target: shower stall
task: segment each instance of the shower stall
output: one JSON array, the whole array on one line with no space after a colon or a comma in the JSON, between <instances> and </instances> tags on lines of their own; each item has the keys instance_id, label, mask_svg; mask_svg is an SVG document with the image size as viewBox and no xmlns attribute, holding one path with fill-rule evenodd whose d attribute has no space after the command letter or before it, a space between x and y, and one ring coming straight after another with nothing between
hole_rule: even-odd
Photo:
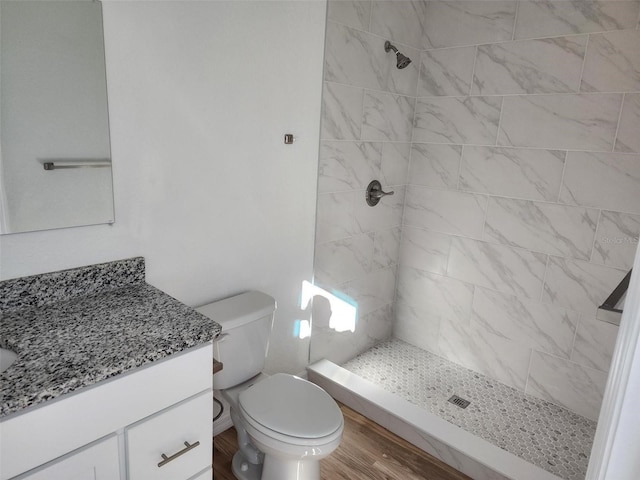
<instances>
[{"instance_id":1,"label":"shower stall","mask_svg":"<svg viewBox=\"0 0 640 480\"><path fill-rule=\"evenodd\" d=\"M310 347L311 377L320 382L340 377L344 386L325 385L337 398L348 401L383 424L405 432L413 442L474 478L584 478L619 326L598 319L597 310L632 267L640 230L640 3L633 1L328 1L316 230L314 300ZM381 182L375 207L367 202L367 187L374 180Z\"/></svg>"}]
</instances>

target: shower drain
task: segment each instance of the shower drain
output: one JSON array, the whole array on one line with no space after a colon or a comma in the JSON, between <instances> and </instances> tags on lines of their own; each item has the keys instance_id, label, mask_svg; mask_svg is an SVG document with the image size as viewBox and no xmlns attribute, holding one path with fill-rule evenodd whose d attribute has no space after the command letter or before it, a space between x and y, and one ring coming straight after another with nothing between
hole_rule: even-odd
<instances>
[{"instance_id":1,"label":"shower drain","mask_svg":"<svg viewBox=\"0 0 640 480\"><path fill-rule=\"evenodd\" d=\"M469 406L471 402L456 395L453 395L447 400L451 403L463 409L464 409Z\"/></svg>"}]
</instances>

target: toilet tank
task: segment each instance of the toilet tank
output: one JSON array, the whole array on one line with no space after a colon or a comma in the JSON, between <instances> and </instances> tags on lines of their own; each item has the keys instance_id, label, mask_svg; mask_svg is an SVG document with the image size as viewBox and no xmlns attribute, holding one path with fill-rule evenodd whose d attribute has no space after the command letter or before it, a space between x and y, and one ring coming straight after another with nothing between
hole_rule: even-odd
<instances>
[{"instance_id":1,"label":"toilet tank","mask_svg":"<svg viewBox=\"0 0 640 480\"><path fill-rule=\"evenodd\" d=\"M226 389L237 385L253 377L262 371L265 363L276 304L275 300L266 294L255 290L195 308L197 311L217 322L222 326L222 332L213 343L215 359L223 363L223 369L215 374L213 380L213 389L218 390Z\"/></svg>"}]
</instances>

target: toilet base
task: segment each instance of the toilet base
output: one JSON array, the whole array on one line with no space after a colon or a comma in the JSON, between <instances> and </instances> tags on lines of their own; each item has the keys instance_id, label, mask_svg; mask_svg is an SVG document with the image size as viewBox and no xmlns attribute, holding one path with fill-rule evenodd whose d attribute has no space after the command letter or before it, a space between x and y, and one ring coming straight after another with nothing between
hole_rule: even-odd
<instances>
[{"instance_id":1,"label":"toilet base","mask_svg":"<svg viewBox=\"0 0 640 480\"><path fill-rule=\"evenodd\" d=\"M320 480L320 462L316 460L301 461L285 460L281 458L270 455L265 455L264 464L252 464L247 461L239 450L234 454L232 462L232 470L235 477L239 480Z\"/></svg>"},{"instance_id":2,"label":"toilet base","mask_svg":"<svg viewBox=\"0 0 640 480\"><path fill-rule=\"evenodd\" d=\"M239 480L261 480L263 467L262 464L252 464L247 461L240 451L237 451L234 455L232 461L232 471L235 477Z\"/></svg>"},{"instance_id":3,"label":"toilet base","mask_svg":"<svg viewBox=\"0 0 640 480\"><path fill-rule=\"evenodd\" d=\"M302 461L288 460L277 456L266 454L264 460L261 480L320 480L320 463L318 459Z\"/></svg>"}]
</instances>

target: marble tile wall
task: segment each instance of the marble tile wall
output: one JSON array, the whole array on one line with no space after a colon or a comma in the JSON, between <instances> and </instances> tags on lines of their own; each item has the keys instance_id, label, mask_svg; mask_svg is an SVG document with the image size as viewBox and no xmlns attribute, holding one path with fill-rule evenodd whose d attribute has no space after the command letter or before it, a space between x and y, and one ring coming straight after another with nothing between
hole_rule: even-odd
<instances>
[{"instance_id":1,"label":"marble tile wall","mask_svg":"<svg viewBox=\"0 0 640 480\"><path fill-rule=\"evenodd\" d=\"M618 327L595 320L596 309L632 266L640 231L640 1L487 0L481 1L424 1L424 20L412 19L415 28L423 27L422 42L403 32L407 46L418 50L413 124L397 270L394 336L538 397L570 409L590 419L597 419ZM396 131L383 125L374 140L405 139L404 114L408 106L389 108L398 120ZM346 124L350 102L366 108L348 97L333 122ZM389 95L403 95L381 76ZM362 122L355 122L350 131L371 132ZM331 227L343 233L349 227ZM372 89L372 82L357 86ZM345 11L349 2L338 2ZM369 3L356 2L363 10Z\"/></svg>"},{"instance_id":2,"label":"marble tile wall","mask_svg":"<svg viewBox=\"0 0 640 480\"><path fill-rule=\"evenodd\" d=\"M326 358L340 364L391 335L404 203L413 132L413 126L427 4L421 1L330 0L328 6L328 18L326 36L323 103L318 190L315 260L315 284L358 306L355 332L331 330L324 321L313 323L310 353L311 361ZM378 179L386 191L393 190L395 195L385 197L373 208L365 203L365 190L370 181ZM385 40L389 40L413 61L406 69L397 70L395 55L384 51Z\"/></svg>"},{"instance_id":3,"label":"marble tile wall","mask_svg":"<svg viewBox=\"0 0 640 480\"><path fill-rule=\"evenodd\" d=\"M358 305L358 322L354 333L313 329L310 360L325 358L341 363L391 334L510 385L594 419L597 415L618 328L595 320L596 309L632 265L640 231L640 0L427 0L329 0L328 9L318 196L315 266L316 284ZM396 193L373 208L364 203L365 187L374 178ZM414 61L404 70L396 69L394 56L383 51L384 40L389 40Z\"/></svg>"}]
</instances>

